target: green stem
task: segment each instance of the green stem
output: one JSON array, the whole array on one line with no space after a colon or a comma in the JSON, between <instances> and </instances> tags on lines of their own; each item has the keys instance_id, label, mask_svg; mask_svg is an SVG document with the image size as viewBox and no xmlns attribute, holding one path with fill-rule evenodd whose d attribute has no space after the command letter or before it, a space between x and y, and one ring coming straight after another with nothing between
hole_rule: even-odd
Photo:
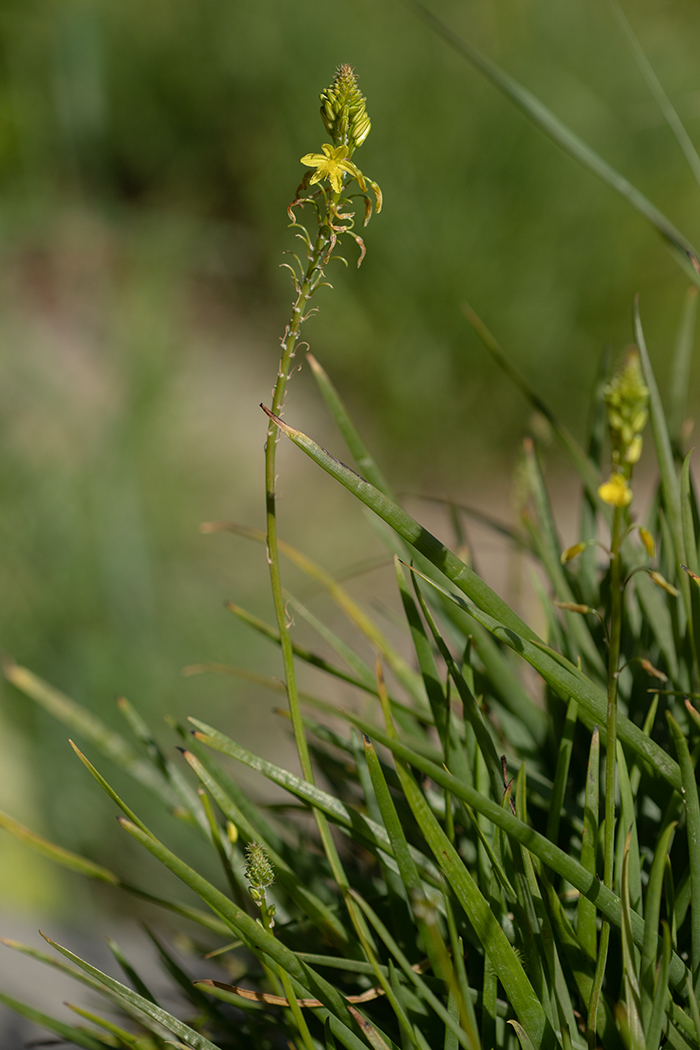
<instances>
[{"instance_id":1,"label":"green stem","mask_svg":"<svg viewBox=\"0 0 700 1050\"><path fill-rule=\"evenodd\" d=\"M292 642L288 627L281 580L277 536L276 503L276 446L280 436L277 427L271 422L268 427L265 449L265 468L267 531L267 554L274 606L279 629L287 694L294 735L303 775L308 782L314 781L308 747L302 722L294 665ZM282 408L301 327L305 318L305 309L318 281L331 236L330 226L320 221L318 235L310 255L306 271L297 291L291 318L282 340L282 353L271 405L272 412L278 416Z\"/></svg>"},{"instance_id":2,"label":"green stem","mask_svg":"<svg viewBox=\"0 0 700 1050\"><path fill-rule=\"evenodd\" d=\"M620 552L621 540L622 512L617 506L613 513L610 568L611 574L611 593L607 703L607 726L605 792L604 877L604 885L612 891L614 864L617 721L617 703L622 613L622 594ZM596 1035L596 1020L607 958L610 930L610 923L603 917L596 969L589 1004L588 1043L593 1050L597 1044Z\"/></svg>"},{"instance_id":3,"label":"green stem","mask_svg":"<svg viewBox=\"0 0 700 1050\"><path fill-rule=\"evenodd\" d=\"M290 716L303 777L308 783L314 783L314 775L304 728L295 673L293 646L288 626L281 578L277 534L276 505L276 447L280 434L276 425L270 421L265 448L265 469L267 528L267 554L274 606L279 630ZM341 198L341 193L334 193L325 198L325 214L319 214L319 228L315 243L309 254L308 263L303 279L298 286L291 317L282 340L282 353L270 410L278 417L281 411L302 324L306 318L305 312L308 303L322 277L324 261L332 245L331 217ZM314 808L314 815L323 847L334 878L347 905L354 923L364 923L360 916L355 915L357 909L348 899L348 882L325 816L318 808Z\"/></svg>"}]
</instances>

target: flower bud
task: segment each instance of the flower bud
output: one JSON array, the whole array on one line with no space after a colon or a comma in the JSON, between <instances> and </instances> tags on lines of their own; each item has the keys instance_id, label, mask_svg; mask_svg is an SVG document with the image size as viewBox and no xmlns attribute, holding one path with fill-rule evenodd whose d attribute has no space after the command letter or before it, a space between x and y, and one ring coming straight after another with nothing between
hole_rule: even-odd
<instances>
[{"instance_id":1,"label":"flower bud","mask_svg":"<svg viewBox=\"0 0 700 1050\"><path fill-rule=\"evenodd\" d=\"M256 842L249 842L246 848L246 877L249 883L249 891L254 900L260 905L264 901L266 888L274 882L274 870L264 847Z\"/></svg>"},{"instance_id":2,"label":"flower bud","mask_svg":"<svg viewBox=\"0 0 700 1050\"><path fill-rule=\"evenodd\" d=\"M613 377L604 389L604 398L608 413L608 425L614 465L620 466L633 466L639 459L642 448L641 432L646 424L648 412L649 391L644 381L639 352L636 347L630 347Z\"/></svg>"},{"instance_id":3,"label":"flower bud","mask_svg":"<svg viewBox=\"0 0 700 1050\"><path fill-rule=\"evenodd\" d=\"M346 145L350 153L364 142L371 128L371 123L366 110L366 100L359 90L357 78L352 67L344 63L338 69L332 84L321 93L321 115L326 129L336 145Z\"/></svg>"}]
</instances>

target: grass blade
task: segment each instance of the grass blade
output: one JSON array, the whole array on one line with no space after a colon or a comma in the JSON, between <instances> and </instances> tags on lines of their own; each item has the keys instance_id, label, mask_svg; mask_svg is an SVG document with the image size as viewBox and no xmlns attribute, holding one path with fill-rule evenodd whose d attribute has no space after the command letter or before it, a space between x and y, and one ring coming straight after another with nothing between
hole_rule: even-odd
<instances>
[{"instance_id":1,"label":"grass blade","mask_svg":"<svg viewBox=\"0 0 700 1050\"><path fill-rule=\"evenodd\" d=\"M686 815L686 825L691 886L691 897L693 901L700 901L700 803L694 765L692 761L685 736L671 713L667 711L666 716L672 734L680 765L683 782L682 797ZM691 966L693 978L693 988L697 997L700 984L700 908L691 908Z\"/></svg>"},{"instance_id":2,"label":"grass blade","mask_svg":"<svg viewBox=\"0 0 700 1050\"><path fill-rule=\"evenodd\" d=\"M571 699L567 708L565 722L560 741L553 790L547 825L547 836L552 842L557 843L560 820L569 771L571 755L573 748L573 739L578 713L578 705L575 699Z\"/></svg>"},{"instance_id":3,"label":"grass blade","mask_svg":"<svg viewBox=\"0 0 700 1050\"><path fill-rule=\"evenodd\" d=\"M599 795L600 783L599 770L600 740L598 728L595 726L592 734L586 778L581 856L581 866L592 875L596 875L596 851L598 839L599 817ZM580 945L594 963L597 956L597 930L595 905L583 895L578 899L576 930Z\"/></svg>"},{"instance_id":4,"label":"grass blade","mask_svg":"<svg viewBox=\"0 0 700 1050\"><path fill-rule=\"evenodd\" d=\"M676 449L680 447L681 434L685 416L688 394L691 362L695 333L698 298L698 289L692 285L687 290L679 329L673 353L669 383L667 420L669 432L672 442Z\"/></svg>"},{"instance_id":5,"label":"grass blade","mask_svg":"<svg viewBox=\"0 0 700 1050\"><path fill-rule=\"evenodd\" d=\"M85 1050L113 1050L112 1046L96 1038L86 1031L67 1024L51 1017L19 1001L0 992L0 1002L30 1021L58 1035L62 1041L81 1047Z\"/></svg>"},{"instance_id":6,"label":"grass blade","mask_svg":"<svg viewBox=\"0 0 700 1050\"><path fill-rule=\"evenodd\" d=\"M330 378L312 353L307 352L306 358L329 410L348 447L358 469L374 486L387 495L391 495L390 487L369 450L364 443L348 414L347 410Z\"/></svg>"},{"instance_id":7,"label":"grass blade","mask_svg":"<svg viewBox=\"0 0 700 1050\"><path fill-rule=\"evenodd\" d=\"M194 1050L217 1050L213 1043L151 1001L102 972L66 948L42 934L49 944L111 992L117 999L142 1012L144 1015L185 1041Z\"/></svg>"},{"instance_id":8,"label":"grass blade","mask_svg":"<svg viewBox=\"0 0 700 1050\"><path fill-rule=\"evenodd\" d=\"M58 720L95 745L104 755L166 802L168 806L176 809L179 801L175 794L154 767L138 758L123 737L111 729L90 711L47 683L27 669L6 658L1 665L5 678L20 691L35 701Z\"/></svg>"},{"instance_id":9,"label":"grass blade","mask_svg":"<svg viewBox=\"0 0 700 1050\"><path fill-rule=\"evenodd\" d=\"M640 989L643 1027L645 1032L649 1031L654 1005L654 980L657 957L659 921L665 864L670 848L672 839L676 826L675 822L668 825L659 838L650 873L645 900L645 933L642 949L640 973Z\"/></svg>"},{"instance_id":10,"label":"grass blade","mask_svg":"<svg viewBox=\"0 0 700 1050\"><path fill-rule=\"evenodd\" d=\"M498 977L519 1020L536 1046L545 1049L555 1045L554 1033L522 965L489 906L456 850L444 832L408 770L398 761L396 767L409 805L439 865L483 946L490 956Z\"/></svg>"},{"instance_id":11,"label":"grass blade","mask_svg":"<svg viewBox=\"0 0 700 1050\"><path fill-rule=\"evenodd\" d=\"M671 953L671 937L668 923L662 922L662 948L650 1022L646 1030L647 1050L658 1050L661 1044L662 1032L665 1023L666 1005L666 1000L668 993L668 978Z\"/></svg>"},{"instance_id":12,"label":"grass blade","mask_svg":"<svg viewBox=\"0 0 700 1050\"><path fill-rule=\"evenodd\" d=\"M469 304L463 304L461 308L465 316L486 348L499 366L518 388L536 411L542 414L549 423L562 446L571 459L584 485L586 492L596 507L605 508L598 495L598 487L600 483L600 472L576 440L526 378L512 363L488 328Z\"/></svg>"},{"instance_id":13,"label":"grass blade","mask_svg":"<svg viewBox=\"0 0 700 1050\"><path fill-rule=\"evenodd\" d=\"M460 37L418 0L403 0L407 5L443 39L487 78L560 147L624 198L645 218L649 221L677 252L676 258L696 284L700 284L700 276L688 262L688 257L697 261L698 253L680 231L643 194L576 135L530 92L472 45Z\"/></svg>"},{"instance_id":14,"label":"grass blade","mask_svg":"<svg viewBox=\"0 0 700 1050\"><path fill-rule=\"evenodd\" d=\"M670 129L674 135L697 182L700 186L700 158L686 130L651 65L619 3L615 0L610 0L613 14L627 40L636 62L652 94Z\"/></svg>"},{"instance_id":15,"label":"grass blade","mask_svg":"<svg viewBox=\"0 0 700 1050\"><path fill-rule=\"evenodd\" d=\"M275 869L276 881L305 914L336 944L348 944L348 934L332 909L326 905L310 890L302 882L281 856L260 833L260 829L251 825L242 812L234 803L196 755L185 749L183 756L226 817L234 823L244 842L258 841L264 846Z\"/></svg>"},{"instance_id":16,"label":"grass blade","mask_svg":"<svg viewBox=\"0 0 700 1050\"><path fill-rule=\"evenodd\" d=\"M344 1000L337 990L306 964L302 962L270 932L264 929L211 884L155 838L121 816L119 822L123 828L196 893L217 914L226 922L237 936L258 956L265 955L304 987L312 997L319 999L352 1033L354 1026Z\"/></svg>"}]
</instances>

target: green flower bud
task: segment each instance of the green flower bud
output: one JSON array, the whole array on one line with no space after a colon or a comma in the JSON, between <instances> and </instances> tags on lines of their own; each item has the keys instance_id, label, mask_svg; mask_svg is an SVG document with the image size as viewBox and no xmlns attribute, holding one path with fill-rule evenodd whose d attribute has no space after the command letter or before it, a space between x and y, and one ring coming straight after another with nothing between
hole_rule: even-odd
<instances>
[{"instance_id":1,"label":"green flower bud","mask_svg":"<svg viewBox=\"0 0 700 1050\"><path fill-rule=\"evenodd\" d=\"M644 381L638 348L630 347L613 377L604 389L604 398L608 413L608 424L613 457L613 462L617 465L632 465L637 462L641 454L642 442L641 433L647 421L648 411L649 391Z\"/></svg>"},{"instance_id":2,"label":"green flower bud","mask_svg":"<svg viewBox=\"0 0 700 1050\"><path fill-rule=\"evenodd\" d=\"M274 882L274 870L265 850L261 844L251 841L246 848L246 877L249 883L249 891L254 900L260 905L265 901L265 889Z\"/></svg>"},{"instance_id":3,"label":"green flower bud","mask_svg":"<svg viewBox=\"0 0 700 1050\"><path fill-rule=\"evenodd\" d=\"M352 67L346 63L338 68L332 84L321 93L321 115L325 126L336 146L345 145L350 153L364 142L371 128L371 123L366 110L366 100L359 90L357 78Z\"/></svg>"}]
</instances>

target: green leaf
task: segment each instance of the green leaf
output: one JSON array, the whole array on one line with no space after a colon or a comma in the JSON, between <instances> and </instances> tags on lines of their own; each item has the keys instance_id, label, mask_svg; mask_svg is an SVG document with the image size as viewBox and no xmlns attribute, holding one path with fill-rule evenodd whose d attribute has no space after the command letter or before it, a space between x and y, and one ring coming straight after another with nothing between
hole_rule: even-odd
<instances>
[{"instance_id":1,"label":"green leaf","mask_svg":"<svg viewBox=\"0 0 700 1050\"><path fill-rule=\"evenodd\" d=\"M140 760L121 735L112 730L95 715L41 679L30 671L6 658L1 665L7 680L19 690L36 702L58 720L95 745L101 753L162 799L169 807L176 808L179 800L161 774L148 763Z\"/></svg>"},{"instance_id":2,"label":"green leaf","mask_svg":"<svg viewBox=\"0 0 700 1050\"><path fill-rule=\"evenodd\" d=\"M348 935L334 911L321 901L302 881L261 833L261 829L251 824L243 812L239 809L199 758L190 751L184 750L183 756L226 817L233 822L245 842L257 841L263 845L275 869L276 881L305 914L336 944L348 944Z\"/></svg>"},{"instance_id":3,"label":"green leaf","mask_svg":"<svg viewBox=\"0 0 700 1050\"><path fill-rule=\"evenodd\" d=\"M565 722L559 745L555 777L547 824L547 837L556 844L558 837L559 825L568 777L574 734L578 712L578 704L574 698L568 703Z\"/></svg>"},{"instance_id":4,"label":"green leaf","mask_svg":"<svg viewBox=\"0 0 700 1050\"><path fill-rule=\"evenodd\" d=\"M621 885L622 919L621 929L622 937L622 963L625 998L626 1027L630 1050L645 1050L644 1036L642 1027L640 994L637 978L637 963L631 925L632 909L630 899L629 874L629 864L631 831L627 833L623 859Z\"/></svg>"},{"instance_id":5,"label":"green leaf","mask_svg":"<svg viewBox=\"0 0 700 1050\"><path fill-rule=\"evenodd\" d=\"M568 454L584 484L585 490L595 506L604 507L598 495L598 487L600 483L600 472L568 430L559 420L551 409L542 399L522 373L514 366L484 323L469 304L462 304L462 311L486 348L503 371L521 391L532 407L546 418L564 449Z\"/></svg>"},{"instance_id":6,"label":"green leaf","mask_svg":"<svg viewBox=\"0 0 700 1050\"><path fill-rule=\"evenodd\" d=\"M382 655L392 669L396 677L419 704L425 704L422 682L420 678L344 587L336 581L332 575L308 557L286 542L278 541L278 549L303 572L325 589L334 602ZM265 532L231 522L215 523L217 527L264 544L268 540ZM213 523L209 529L215 528Z\"/></svg>"},{"instance_id":7,"label":"green leaf","mask_svg":"<svg viewBox=\"0 0 700 1050\"><path fill-rule=\"evenodd\" d=\"M385 925L373 909L355 890L350 890L351 894L390 953L396 960L408 981L412 983L419 995L435 1012L445 1024L447 1029L453 1033L460 1044L467 1050L479 1050L474 1045L468 1034L451 1015L444 1005L430 989L424 980L412 967L409 961Z\"/></svg>"},{"instance_id":8,"label":"green leaf","mask_svg":"<svg viewBox=\"0 0 700 1050\"><path fill-rule=\"evenodd\" d=\"M61 945L42 934L49 944L111 992L119 1000L141 1011L144 1015L185 1041L194 1050L217 1050L214 1044L185 1024L146 998L102 972Z\"/></svg>"},{"instance_id":9,"label":"green leaf","mask_svg":"<svg viewBox=\"0 0 700 1050\"><path fill-rule=\"evenodd\" d=\"M240 909L214 886L181 860L150 834L120 816L119 821L123 828L196 893L218 915L224 920L238 937L258 956L264 955L282 968L315 998L319 999L352 1035L355 1027L343 998L336 989L306 964L302 962L272 934Z\"/></svg>"},{"instance_id":10,"label":"green leaf","mask_svg":"<svg viewBox=\"0 0 700 1050\"><path fill-rule=\"evenodd\" d=\"M533 641L517 634L474 606L468 604L458 595L443 588L428 577L419 575L461 608L465 609L493 634L530 663L559 696L565 699L577 699L581 720L590 725L597 724L606 725L607 701L602 691L575 666L558 653L537 640ZM680 772L677 764L637 726L622 714L618 714L618 737L644 759L676 789L680 789ZM603 730L601 736L606 739Z\"/></svg>"},{"instance_id":11,"label":"green leaf","mask_svg":"<svg viewBox=\"0 0 700 1050\"><path fill-rule=\"evenodd\" d=\"M465 58L490 81L566 152L617 192L654 226L676 251L675 257L686 273L698 284L700 279L688 261L688 255L697 260L698 253L678 229L634 186L596 153L561 121L536 97L472 45L460 37L418 0L406 0L407 4L441 37L456 51Z\"/></svg>"},{"instance_id":12,"label":"green leaf","mask_svg":"<svg viewBox=\"0 0 700 1050\"><path fill-rule=\"evenodd\" d=\"M537 515L537 524L533 523L530 533L557 599L562 602L575 604L575 597L561 563L561 551L549 498L531 438L525 440L524 447L524 459L527 478ZM570 656L575 660L580 654L599 676L605 678L605 669L602 659L595 645L585 618L568 611L564 614L571 651Z\"/></svg>"},{"instance_id":13,"label":"green leaf","mask_svg":"<svg viewBox=\"0 0 700 1050\"><path fill-rule=\"evenodd\" d=\"M599 790L600 786L599 771L600 739L598 727L595 725L592 735L586 777L584 804L582 846L581 851L581 866L592 875L596 875L596 850L598 838L599 816ZM591 960L595 962L597 955L597 929L595 905L582 894L578 899L576 931L580 944Z\"/></svg>"},{"instance_id":14,"label":"green leaf","mask_svg":"<svg viewBox=\"0 0 700 1050\"><path fill-rule=\"evenodd\" d=\"M687 742L678 724L668 710L666 716L670 727L679 761L683 780L683 788L682 795L685 811L691 886L691 897L693 901L700 901L700 803L694 765L691 758ZM700 907L691 908L691 967L693 978L693 987L697 996L700 985Z\"/></svg>"},{"instance_id":15,"label":"green leaf","mask_svg":"<svg viewBox=\"0 0 700 1050\"><path fill-rule=\"evenodd\" d=\"M104 867L61 847L56 845L40 835L32 831L9 816L0 811L0 827L5 830L37 852L49 858L64 867L91 878L114 885L120 885L120 880L118 876Z\"/></svg>"},{"instance_id":16,"label":"green leaf","mask_svg":"<svg viewBox=\"0 0 700 1050\"><path fill-rule=\"evenodd\" d=\"M453 845L443 831L411 775L400 761L396 765L408 803L441 869L491 960L516 1015L536 1046L546 1048L555 1045L554 1033L522 965L492 911Z\"/></svg>"},{"instance_id":17,"label":"green leaf","mask_svg":"<svg viewBox=\"0 0 700 1050\"><path fill-rule=\"evenodd\" d=\"M339 799L304 780L243 748L224 734L197 719L189 718L190 722L197 727L195 739L208 746L239 761L292 793L309 805L321 809L332 821L352 834L357 839L392 856L391 840L383 827L357 811L346 807ZM408 848L424 879L435 882L436 876L433 866L421 852L414 847ZM376 726L364 722L358 728L365 733L377 737L382 735ZM345 715L336 709L336 714Z\"/></svg>"},{"instance_id":18,"label":"green leaf","mask_svg":"<svg viewBox=\"0 0 700 1050\"><path fill-rule=\"evenodd\" d=\"M567 702L574 696L582 710L582 718L589 724L606 724L607 699L604 693L576 668L545 647L527 625L469 568L397 505L303 434L276 417L273 422L305 453L395 529L397 533L421 553L475 604L470 605L425 576L428 582L535 667L556 692ZM618 725L619 738L643 757L676 788L680 788L680 775L677 764L630 720L620 715Z\"/></svg>"},{"instance_id":19,"label":"green leaf","mask_svg":"<svg viewBox=\"0 0 700 1050\"><path fill-rule=\"evenodd\" d=\"M645 908L644 912L645 926L640 972L640 989L642 1012L642 1022L645 1033L649 1030L654 1006L654 980L658 946L658 932L665 863L669 853L673 835L677 824L673 821L663 831L658 840L650 873L645 898Z\"/></svg>"},{"instance_id":20,"label":"green leaf","mask_svg":"<svg viewBox=\"0 0 700 1050\"><path fill-rule=\"evenodd\" d=\"M691 286L687 290L679 329L675 344L669 381L668 406L667 418L670 437L676 448L680 446L682 428L685 418L689 386L691 360L694 340L698 299L698 288Z\"/></svg>"},{"instance_id":21,"label":"green leaf","mask_svg":"<svg viewBox=\"0 0 700 1050\"><path fill-rule=\"evenodd\" d=\"M311 353L307 353L306 358L329 410L348 447L358 469L374 486L387 495L391 495L389 485L370 452L362 440L349 415L335 387L326 372Z\"/></svg>"},{"instance_id":22,"label":"green leaf","mask_svg":"<svg viewBox=\"0 0 700 1050\"><path fill-rule=\"evenodd\" d=\"M634 57L651 93L676 139L696 180L700 186L700 158L676 111L654 71L631 26L617 0L610 0L612 11L629 45Z\"/></svg>"},{"instance_id":23,"label":"green leaf","mask_svg":"<svg viewBox=\"0 0 700 1050\"><path fill-rule=\"evenodd\" d=\"M113 1050L112 1046L96 1038L85 1030L69 1025L39 1011L22 1002L0 992L0 1002L30 1021L56 1034L63 1040L88 1050Z\"/></svg>"},{"instance_id":24,"label":"green leaf","mask_svg":"<svg viewBox=\"0 0 700 1050\"><path fill-rule=\"evenodd\" d=\"M645 1029L646 1039L646 1050L657 1050L661 1046L662 1032L665 1023L666 1001L668 994L668 979L671 954L671 938L668 923L662 922L662 948L651 1015L648 1027Z\"/></svg>"}]
</instances>

